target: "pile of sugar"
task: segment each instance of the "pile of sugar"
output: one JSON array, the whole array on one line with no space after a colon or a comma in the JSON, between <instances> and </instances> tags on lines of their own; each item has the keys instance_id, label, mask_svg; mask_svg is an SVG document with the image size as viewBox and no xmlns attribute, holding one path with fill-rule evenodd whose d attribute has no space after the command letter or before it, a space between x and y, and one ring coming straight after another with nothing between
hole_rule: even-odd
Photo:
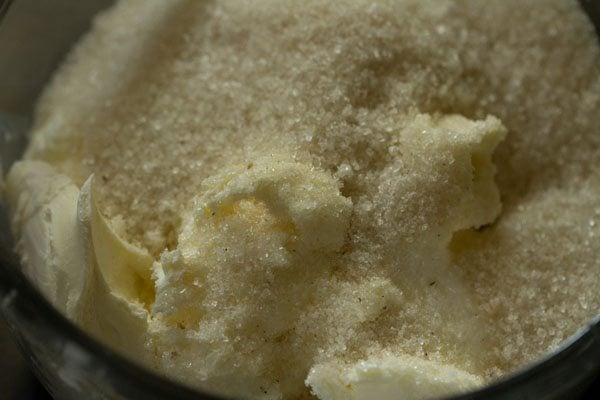
<instances>
[{"instance_id":1,"label":"pile of sugar","mask_svg":"<svg viewBox=\"0 0 600 400\"><path fill-rule=\"evenodd\" d=\"M348 360L365 355L361 338L368 340L382 327L395 327L377 334L377 340L411 354L451 361L490 379L517 368L557 346L600 310L600 174L597 166L600 161L600 51L592 27L574 1L377 1L242 1L179 1L122 2L97 19L93 30L73 52L40 101L28 157L48 161L81 185L91 172L96 175L102 211L125 238L147 249L155 256L176 247L181 215L207 178L232 165L244 165L268 154L284 154L332 174L341 182L341 193L353 201L351 228L344 252L345 281L368 275L386 258L386 239L397 236L401 220L415 230L427 228L417 216L389 218L396 197L384 195L404 169L402 149L393 145L395 135L420 113L459 114L478 120L494 114L508 129L508 137L498 146L494 159L503 208L495 224L455 235L450 246L454 273L463 279L485 324L484 353L476 361L444 342L447 316L440 310L394 307L394 322L381 318L357 331L339 329L338 323L353 306L349 303L329 305L322 315L312 315L314 330L333 346L347 347ZM306 371L293 371L308 341L290 349L295 356L281 362L278 374L293 376L301 383ZM332 282L316 289L315 298L327 298ZM416 191L404 195L418 199L431 193ZM438 177L424 177L423 184L435 184ZM180 379L193 381L193 373ZM363 287L367 296L374 286Z\"/></svg>"}]
</instances>

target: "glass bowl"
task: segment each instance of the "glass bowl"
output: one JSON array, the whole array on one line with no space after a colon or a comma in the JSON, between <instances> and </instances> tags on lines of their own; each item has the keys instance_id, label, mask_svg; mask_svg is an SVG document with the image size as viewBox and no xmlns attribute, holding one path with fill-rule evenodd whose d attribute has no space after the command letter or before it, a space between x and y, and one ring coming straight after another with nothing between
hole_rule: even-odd
<instances>
[{"instance_id":1,"label":"glass bowl","mask_svg":"<svg viewBox=\"0 0 600 400\"><path fill-rule=\"evenodd\" d=\"M0 200L0 309L30 367L55 399L217 399L217 397L191 389L160 376L122 357L87 335L53 308L22 273L15 254L6 211ZM0 186L3 171L7 171L11 164L20 157L26 143L26 133L36 97L58 63L72 44L88 27L91 17L99 10L109 5L112 0L62 1L42 2L35 0L17 0L11 6L10 12L0 25ZM463 400L488 399L547 399L578 398L598 376L600 371L600 315L563 344L561 348L530 365L481 390L454 397ZM593 0L581 0L582 5L596 26L600 39L600 2ZM0 0L0 21L7 12L11 0Z\"/></svg>"}]
</instances>

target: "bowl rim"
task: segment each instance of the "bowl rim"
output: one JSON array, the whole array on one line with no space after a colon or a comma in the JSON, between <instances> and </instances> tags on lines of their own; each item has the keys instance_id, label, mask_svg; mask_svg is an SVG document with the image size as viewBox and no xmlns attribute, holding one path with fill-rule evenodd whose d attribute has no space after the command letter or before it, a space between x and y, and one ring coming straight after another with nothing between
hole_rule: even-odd
<instances>
[{"instance_id":1,"label":"bowl rim","mask_svg":"<svg viewBox=\"0 0 600 400\"><path fill-rule=\"evenodd\" d=\"M43 335L43 340L58 343L70 342L91 359L109 367L108 381L127 394L133 384L144 388L144 393L151 392L156 399L169 398L186 400L197 399L215 400L223 398L190 387L165 377L124 357L86 333L56 309L34 286L20 269L18 260L5 234L0 239L0 308L14 332L21 321L25 320L28 326L36 328L35 333L30 331L27 335ZM570 386L580 386L600 371L600 313L595 318L561 344L558 348L527 365L477 390L449 397L454 400L496 399L510 398L528 388L535 394L544 385L552 384L553 380L564 385L564 374L581 377ZM583 365L588 366L587 374L579 368ZM81 364L79 368L90 369L89 364ZM543 391L550 393L557 391L554 387ZM6 214L4 209L0 207L0 212Z\"/></svg>"}]
</instances>

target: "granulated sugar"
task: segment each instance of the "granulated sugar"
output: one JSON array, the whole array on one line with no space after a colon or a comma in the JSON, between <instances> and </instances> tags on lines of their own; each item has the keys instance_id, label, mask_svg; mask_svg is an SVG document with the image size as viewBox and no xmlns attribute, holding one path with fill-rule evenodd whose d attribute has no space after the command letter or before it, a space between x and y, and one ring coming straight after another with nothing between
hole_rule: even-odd
<instances>
[{"instance_id":1,"label":"granulated sugar","mask_svg":"<svg viewBox=\"0 0 600 400\"><path fill-rule=\"evenodd\" d=\"M600 49L592 27L574 0L462 1L189 1L173 1L123 1L97 18L92 30L72 53L41 98L27 159L45 160L80 187L92 173L99 207L121 239L148 251L158 264L149 285L155 288L147 306L150 333L139 340L150 354L138 357L161 373L200 387L247 398L302 398L321 393L318 378L305 384L309 371L342 370L362 360L408 357L451 366L486 383L551 351L600 311Z\"/></svg>"}]
</instances>

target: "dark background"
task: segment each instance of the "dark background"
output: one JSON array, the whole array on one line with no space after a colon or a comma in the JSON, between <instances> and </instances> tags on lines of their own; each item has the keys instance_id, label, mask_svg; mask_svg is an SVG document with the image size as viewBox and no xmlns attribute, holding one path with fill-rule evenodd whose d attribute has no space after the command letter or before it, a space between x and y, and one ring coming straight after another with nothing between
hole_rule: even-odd
<instances>
[{"instance_id":1,"label":"dark background","mask_svg":"<svg viewBox=\"0 0 600 400\"><path fill-rule=\"evenodd\" d=\"M27 368L25 363L8 332L8 328L5 323L4 319L0 317L0 399L7 400L50 400L51 398L39 384Z\"/></svg>"}]
</instances>

